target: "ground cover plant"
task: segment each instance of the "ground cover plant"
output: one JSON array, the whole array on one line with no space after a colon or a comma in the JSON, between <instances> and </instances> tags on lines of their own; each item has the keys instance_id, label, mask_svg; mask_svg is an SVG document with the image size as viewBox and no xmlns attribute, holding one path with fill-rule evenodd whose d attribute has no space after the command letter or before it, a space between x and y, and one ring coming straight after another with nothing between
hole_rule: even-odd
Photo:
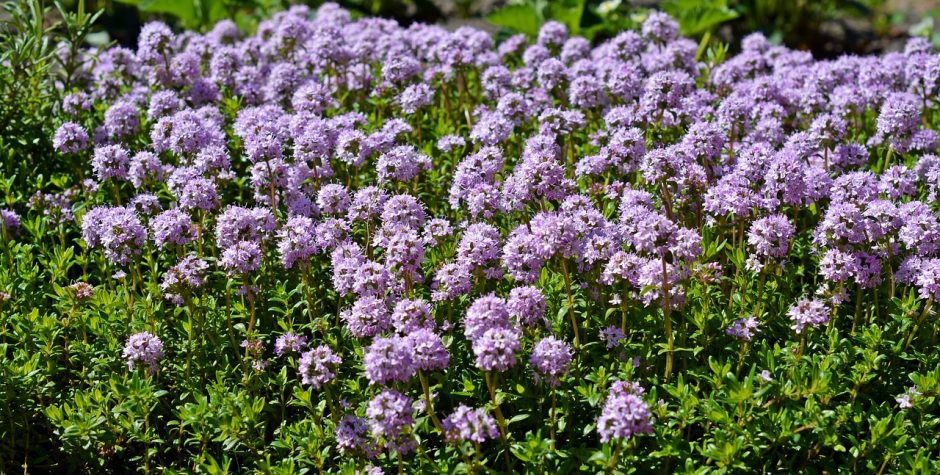
<instances>
[{"instance_id":1,"label":"ground cover plant","mask_svg":"<svg viewBox=\"0 0 940 475\"><path fill-rule=\"evenodd\" d=\"M734 57L682 37L670 16L652 11L640 27L593 46L554 21L544 24L533 39L517 35L497 42L485 32L361 18L329 3L314 11L297 6L264 22L249 36L223 20L204 35L149 22L136 49L85 50L67 41L53 51L60 75L47 97L59 97L37 121L55 120L48 157L31 148L31 169L16 159L18 144L5 142L0 232L0 472L528 473L587 472L936 472L940 470L936 299L940 296L940 158L936 153L940 57L925 40L912 39L903 52L821 61L751 34Z\"/></svg>"}]
</instances>

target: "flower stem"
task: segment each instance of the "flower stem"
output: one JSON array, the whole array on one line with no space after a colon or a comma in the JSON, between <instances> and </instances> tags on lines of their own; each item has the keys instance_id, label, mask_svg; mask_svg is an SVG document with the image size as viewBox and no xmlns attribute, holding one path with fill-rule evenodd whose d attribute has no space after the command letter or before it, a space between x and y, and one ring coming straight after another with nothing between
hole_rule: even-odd
<instances>
[{"instance_id":1,"label":"flower stem","mask_svg":"<svg viewBox=\"0 0 940 475\"><path fill-rule=\"evenodd\" d=\"M443 435L443 430L442 425L435 413L432 400L430 396L430 387L427 379L422 370L418 370L419 379L422 385L423 391L428 413L436 429Z\"/></svg>"},{"instance_id":2,"label":"flower stem","mask_svg":"<svg viewBox=\"0 0 940 475\"><path fill-rule=\"evenodd\" d=\"M564 280L567 297L568 313L573 329L576 348L580 348L581 343L579 327L574 312L574 305L570 276L568 270L567 262L565 259L561 259L561 267Z\"/></svg>"},{"instance_id":3,"label":"flower stem","mask_svg":"<svg viewBox=\"0 0 940 475\"><path fill-rule=\"evenodd\" d=\"M494 407L494 411L496 416L500 431L500 436L505 447L504 456L507 469L507 473L512 473L511 464L509 457L509 452L510 448L508 440L508 430L506 421L496 397L496 376L488 372L484 372L484 378L488 388L491 401Z\"/></svg>"}]
</instances>

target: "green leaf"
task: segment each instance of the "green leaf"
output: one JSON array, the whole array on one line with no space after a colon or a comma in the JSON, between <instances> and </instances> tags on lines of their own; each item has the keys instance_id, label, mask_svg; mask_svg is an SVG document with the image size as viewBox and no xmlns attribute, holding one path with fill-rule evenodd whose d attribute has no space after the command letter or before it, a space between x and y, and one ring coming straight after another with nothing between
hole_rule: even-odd
<instances>
[{"instance_id":1,"label":"green leaf","mask_svg":"<svg viewBox=\"0 0 940 475\"><path fill-rule=\"evenodd\" d=\"M585 8L586 0L562 0L560 1L554 1L549 4L549 17L565 25L571 34L579 34L581 21Z\"/></svg>"},{"instance_id":2,"label":"green leaf","mask_svg":"<svg viewBox=\"0 0 940 475\"><path fill-rule=\"evenodd\" d=\"M678 20L682 34L688 36L695 36L712 30L717 26L723 23L734 19L740 16L738 12L728 7L727 0L666 0L661 5L662 9Z\"/></svg>"},{"instance_id":3,"label":"green leaf","mask_svg":"<svg viewBox=\"0 0 940 475\"><path fill-rule=\"evenodd\" d=\"M531 37L537 36L541 24L538 13L533 5L521 4L515 5L508 5L497 10L486 16L486 20L492 24L519 32Z\"/></svg>"}]
</instances>

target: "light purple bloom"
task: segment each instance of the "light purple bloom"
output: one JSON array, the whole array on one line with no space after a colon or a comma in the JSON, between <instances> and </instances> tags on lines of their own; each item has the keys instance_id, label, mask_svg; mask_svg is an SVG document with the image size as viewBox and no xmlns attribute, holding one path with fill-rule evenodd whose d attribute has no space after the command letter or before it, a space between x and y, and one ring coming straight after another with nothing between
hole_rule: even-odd
<instances>
[{"instance_id":1,"label":"light purple bloom","mask_svg":"<svg viewBox=\"0 0 940 475\"><path fill-rule=\"evenodd\" d=\"M571 347L568 343L551 336L539 340L533 348L530 363L534 370L536 381L543 379L552 387L558 387L560 377L567 373L573 356L573 352Z\"/></svg>"},{"instance_id":2,"label":"light purple bloom","mask_svg":"<svg viewBox=\"0 0 940 475\"><path fill-rule=\"evenodd\" d=\"M157 362L164 357L162 340L148 332L142 332L130 336L126 342L123 351L123 355L127 362L128 367L131 371L137 366L146 366L148 374L154 374L157 369Z\"/></svg>"},{"instance_id":3,"label":"light purple bloom","mask_svg":"<svg viewBox=\"0 0 940 475\"><path fill-rule=\"evenodd\" d=\"M829 310L824 302L817 300L802 299L790 308L787 314L793 322L792 328L798 334L802 334L806 329L818 326L827 323L829 319Z\"/></svg>"},{"instance_id":4,"label":"light purple bloom","mask_svg":"<svg viewBox=\"0 0 940 475\"><path fill-rule=\"evenodd\" d=\"M336 368L342 361L340 357L334 354L332 350L326 345L321 345L304 353L299 360L299 370L303 384L312 386L316 389L320 389L325 384L332 380L336 377ZM289 351L298 351L303 343L298 339L293 342L293 346Z\"/></svg>"},{"instance_id":5,"label":"light purple bloom","mask_svg":"<svg viewBox=\"0 0 940 475\"><path fill-rule=\"evenodd\" d=\"M478 443L482 443L489 439L496 439L499 434L495 419L482 408L474 409L462 404L441 422L447 442L456 443L462 441L470 441Z\"/></svg>"}]
</instances>

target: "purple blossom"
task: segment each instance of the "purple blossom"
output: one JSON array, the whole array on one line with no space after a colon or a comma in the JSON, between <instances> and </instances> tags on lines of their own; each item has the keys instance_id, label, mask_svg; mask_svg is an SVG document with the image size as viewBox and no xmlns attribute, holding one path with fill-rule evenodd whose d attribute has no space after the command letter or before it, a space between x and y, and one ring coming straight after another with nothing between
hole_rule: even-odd
<instances>
[{"instance_id":1,"label":"purple blossom","mask_svg":"<svg viewBox=\"0 0 940 475\"><path fill-rule=\"evenodd\" d=\"M317 204L322 214L340 216L344 214L349 210L350 204L350 198L345 187L337 184L327 184L322 187L317 195Z\"/></svg>"},{"instance_id":2,"label":"purple blossom","mask_svg":"<svg viewBox=\"0 0 940 475\"><path fill-rule=\"evenodd\" d=\"M511 326L509 310L504 299L497 297L493 294L489 294L473 301L467 310L464 320L464 333L467 339L471 341L477 340L488 330L494 328L510 328Z\"/></svg>"},{"instance_id":3,"label":"purple blossom","mask_svg":"<svg viewBox=\"0 0 940 475\"><path fill-rule=\"evenodd\" d=\"M146 242L147 233L134 210L122 207L97 207L86 213L82 222L82 235L89 247L102 247L107 258L116 264L121 265L128 265L134 256L140 255L142 249Z\"/></svg>"},{"instance_id":4,"label":"purple blossom","mask_svg":"<svg viewBox=\"0 0 940 475\"><path fill-rule=\"evenodd\" d=\"M94 151L94 156L92 160L92 167L98 180L103 181L112 178L119 180L127 179L129 167L129 159L127 150L119 145L106 145L104 146L96 147Z\"/></svg>"},{"instance_id":5,"label":"purple blossom","mask_svg":"<svg viewBox=\"0 0 940 475\"><path fill-rule=\"evenodd\" d=\"M366 411L371 432L374 437L389 440L393 440L399 438L405 430L410 429L413 423L412 399L394 390L387 389L378 394L369 402Z\"/></svg>"},{"instance_id":6,"label":"purple blossom","mask_svg":"<svg viewBox=\"0 0 940 475\"><path fill-rule=\"evenodd\" d=\"M335 371L337 366L343 361L340 357L334 354L332 350L326 345L321 345L302 354L299 363L299 369L302 384L313 386L315 389L319 389L325 384L333 380L336 376ZM298 339L294 339L289 350L293 352L300 351L304 343ZM279 355L286 350L282 350Z\"/></svg>"},{"instance_id":7,"label":"purple blossom","mask_svg":"<svg viewBox=\"0 0 940 475\"><path fill-rule=\"evenodd\" d=\"M53 146L55 150L64 153L77 153L84 150L88 147L89 138L87 132L79 125L73 122L65 122L57 129L53 137Z\"/></svg>"},{"instance_id":8,"label":"purple blossom","mask_svg":"<svg viewBox=\"0 0 940 475\"><path fill-rule=\"evenodd\" d=\"M150 227L152 231L155 245L159 248L170 245L182 246L192 241L196 238L196 229L192 222L190 216L178 208L174 208L163 212L152 218L150 222Z\"/></svg>"},{"instance_id":9,"label":"purple blossom","mask_svg":"<svg viewBox=\"0 0 940 475\"><path fill-rule=\"evenodd\" d=\"M277 245L284 267L288 269L293 268L295 263L300 262L300 268L309 265L308 258L318 251L316 229L312 220L304 216L292 216L277 232L278 243Z\"/></svg>"},{"instance_id":10,"label":"purple blossom","mask_svg":"<svg viewBox=\"0 0 940 475\"><path fill-rule=\"evenodd\" d=\"M165 273L161 284L161 288L164 292L166 298L177 305L181 306L185 304L185 296L190 295L193 291L202 287L206 281L206 276L209 266L205 261L193 255L188 255L182 259Z\"/></svg>"},{"instance_id":11,"label":"purple blossom","mask_svg":"<svg viewBox=\"0 0 940 475\"><path fill-rule=\"evenodd\" d=\"M157 369L157 362L164 357L162 340L148 332L141 332L130 336L126 342L123 351L123 356L127 361L128 368L132 370L137 366L146 365L148 374L154 374Z\"/></svg>"},{"instance_id":12,"label":"purple blossom","mask_svg":"<svg viewBox=\"0 0 940 475\"><path fill-rule=\"evenodd\" d=\"M792 328L798 334L802 334L806 329L818 326L829 322L829 310L825 303L819 300L801 299L788 310L787 314L793 322Z\"/></svg>"},{"instance_id":13,"label":"purple blossom","mask_svg":"<svg viewBox=\"0 0 940 475\"><path fill-rule=\"evenodd\" d=\"M538 288L530 286L525 286L512 289L506 303L506 307L510 317L514 318L521 325L529 327L534 327L542 325L548 326L548 322L545 316L547 306L545 298Z\"/></svg>"},{"instance_id":14,"label":"purple blossom","mask_svg":"<svg viewBox=\"0 0 940 475\"><path fill-rule=\"evenodd\" d=\"M2 227L2 236L8 236L17 233L21 227L20 218L14 211L7 209L0 209L0 227Z\"/></svg>"},{"instance_id":15,"label":"purple blossom","mask_svg":"<svg viewBox=\"0 0 940 475\"><path fill-rule=\"evenodd\" d=\"M747 238L749 246L751 246L755 255L760 258L783 258L787 256L790 241L794 233L794 227L787 217L780 215L772 215L754 221L749 229Z\"/></svg>"},{"instance_id":16,"label":"purple blossom","mask_svg":"<svg viewBox=\"0 0 940 475\"><path fill-rule=\"evenodd\" d=\"M307 346L307 337L291 332L287 332L276 339L275 344L275 352L278 356L282 356L286 354L297 353L301 353Z\"/></svg>"},{"instance_id":17,"label":"purple blossom","mask_svg":"<svg viewBox=\"0 0 940 475\"><path fill-rule=\"evenodd\" d=\"M597 429L602 442L608 442L614 439L628 439L636 435L652 433L651 414L647 405L636 392L626 392L619 386L615 384L609 392L601 414L597 420Z\"/></svg>"},{"instance_id":18,"label":"purple blossom","mask_svg":"<svg viewBox=\"0 0 940 475\"><path fill-rule=\"evenodd\" d=\"M450 359L449 355L440 336L433 331L425 328L420 328L406 335L407 343L413 350L413 363L416 368L423 371L429 371L442 370L448 367Z\"/></svg>"},{"instance_id":19,"label":"purple blossom","mask_svg":"<svg viewBox=\"0 0 940 475\"><path fill-rule=\"evenodd\" d=\"M86 282L77 282L69 286L74 294L76 300L81 301L88 300L94 296L94 287Z\"/></svg>"},{"instance_id":20,"label":"purple blossom","mask_svg":"<svg viewBox=\"0 0 940 475\"><path fill-rule=\"evenodd\" d=\"M239 241L232 246L223 250L220 263L225 270L231 275L239 275L246 276L260 268L262 255L260 246L257 242L249 241Z\"/></svg>"},{"instance_id":21,"label":"purple blossom","mask_svg":"<svg viewBox=\"0 0 940 475\"><path fill-rule=\"evenodd\" d=\"M336 444L341 453L356 453L370 459L375 457L378 452L378 448L374 442L368 437L369 429L369 424L367 420L353 415L345 415L338 424L335 430Z\"/></svg>"},{"instance_id":22,"label":"purple blossom","mask_svg":"<svg viewBox=\"0 0 940 475\"><path fill-rule=\"evenodd\" d=\"M567 373L573 356L573 352L571 347L568 343L550 336L538 341L533 348L530 363L533 368L535 374L536 382L543 378L552 388L559 386L559 378Z\"/></svg>"},{"instance_id":23,"label":"purple blossom","mask_svg":"<svg viewBox=\"0 0 940 475\"><path fill-rule=\"evenodd\" d=\"M521 351L520 334L516 329L493 327L486 330L477 338L472 341L472 349L475 356L475 363L477 367L487 372L503 372L514 366L517 362L516 353Z\"/></svg>"},{"instance_id":24,"label":"purple blossom","mask_svg":"<svg viewBox=\"0 0 940 475\"><path fill-rule=\"evenodd\" d=\"M391 327L391 323L388 308L383 300L374 296L363 296L355 301L352 307L341 312L341 318L345 321L347 328L352 335L358 338L369 337L373 337L387 330Z\"/></svg>"},{"instance_id":25,"label":"purple blossom","mask_svg":"<svg viewBox=\"0 0 940 475\"><path fill-rule=\"evenodd\" d=\"M396 332L403 335L407 335L421 329L434 331L436 327L436 323L431 313L431 307L426 301L419 299L405 299L398 302L395 306L391 317L393 326Z\"/></svg>"},{"instance_id":26,"label":"purple blossom","mask_svg":"<svg viewBox=\"0 0 940 475\"><path fill-rule=\"evenodd\" d=\"M759 322L754 316L750 316L740 319L734 320L730 326L726 329L725 333L730 336L732 336L745 341L750 341L758 330Z\"/></svg>"},{"instance_id":27,"label":"purple blossom","mask_svg":"<svg viewBox=\"0 0 940 475\"><path fill-rule=\"evenodd\" d=\"M167 175L167 171L157 155L147 151L140 151L133 156L130 160L128 170L128 180L137 188L142 188L146 184L151 184L163 181Z\"/></svg>"},{"instance_id":28,"label":"purple blossom","mask_svg":"<svg viewBox=\"0 0 940 475\"><path fill-rule=\"evenodd\" d=\"M413 351L412 340L396 336L385 338L376 338L364 353L363 363L367 377L372 384L384 385L390 382L399 381L407 381L413 376L416 369L416 364L413 358Z\"/></svg>"},{"instance_id":29,"label":"purple blossom","mask_svg":"<svg viewBox=\"0 0 940 475\"><path fill-rule=\"evenodd\" d=\"M495 419L482 408L473 409L462 404L453 412L441 422L446 441L453 443L464 441L471 441L477 443L482 443L489 439L496 439L499 434Z\"/></svg>"},{"instance_id":30,"label":"purple blossom","mask_svg":"<svg viewBox=\"0 0 940 475\"><path fill-rule=\"evenodd\" d=\"M392 148L379 156L376 166L379 182L384 182L392 180L403 182L407 182L413 180L423 170L428 170L432 167L430 158L417 150L414 146L408 145L400 145Z\"/></svg>"},{"instance_id":31,"label":"purple blossom","mask_svg":"<svg viewBox=\"0 0 940 475\"><path fill-rule=\"evenodd\" d=\"M605 341L607 348L610 349L617 347L620 343L625 337L624 333L619 327L613 326L609 326L602 329L600 333L601 338Z\"/></svg>"}]
</instances>

